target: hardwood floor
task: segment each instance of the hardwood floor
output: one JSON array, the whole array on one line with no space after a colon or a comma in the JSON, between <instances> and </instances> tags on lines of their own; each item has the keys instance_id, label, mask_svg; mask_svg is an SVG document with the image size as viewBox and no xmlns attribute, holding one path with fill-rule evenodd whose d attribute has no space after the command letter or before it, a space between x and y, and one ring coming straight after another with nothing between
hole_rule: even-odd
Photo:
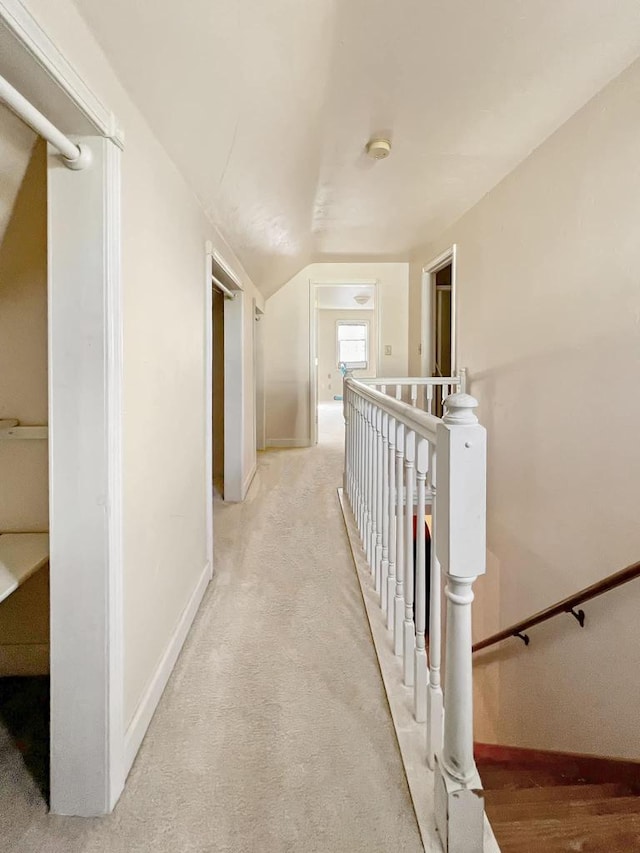
<instances>
[{"instance_id":1,"label":"hardwood floor","mask_svg":"<svg viewBox=\"0 0 640 853\"><path fill-rule=\"evenodd\" d=\"M640 850L640 765L628 762L571 755L504 748L478 744L476 748L476 758L484 789L486 812L503 853L629 853Z\"/></svg>"}]
</instances>

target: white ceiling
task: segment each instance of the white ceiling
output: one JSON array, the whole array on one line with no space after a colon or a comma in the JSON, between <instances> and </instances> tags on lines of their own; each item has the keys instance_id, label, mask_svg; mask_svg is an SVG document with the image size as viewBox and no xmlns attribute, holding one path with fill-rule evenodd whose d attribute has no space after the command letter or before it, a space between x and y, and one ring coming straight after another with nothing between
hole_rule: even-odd
<instances>
[{"instance_id":1,"label":"white ceiling","mask_svg":"<svg viewBox=\"0 0 640 853\"><path fill-rule=\"evenodd\" d=\"M361 285L344 283L346 284L319 285L316 290L317 302L317 308L322 309L335 310L339 309L368 310L375 308L375 285ZM355 296L366 296L370 299L362 306L355 301Z\"/></svg>"},{"instance_id":2,"label":"white ceiling","mask_svg":"<svg viewBox=\"0 0 640 853\"><path fill-rule=\"evenodd\" d=\"M477 201L532 150L640 53L640 3L636 0L483 0L261 0L190 0L177 6L172 0L75 0L134 99L262 291L268 296L307 262L333 259L406 260L410 247L430 240ZM370 134L389 133L394 148L389 160L373 163L362 152Z\"/></svg>"}]
</instances>

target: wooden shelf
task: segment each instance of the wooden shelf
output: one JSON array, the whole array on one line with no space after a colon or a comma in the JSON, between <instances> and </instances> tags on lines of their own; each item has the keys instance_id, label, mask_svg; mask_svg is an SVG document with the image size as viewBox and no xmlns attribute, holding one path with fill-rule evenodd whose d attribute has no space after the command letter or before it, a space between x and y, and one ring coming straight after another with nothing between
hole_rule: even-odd
<instances>
[{"instance_id":1,"label":"wooden shelf","mask_svg":"<svg viewBox=\"0 0 640 853\"><path fill-rule=\"evenodd\" d=\"M47 533L5 533L0 536L0 602L7 598L24 582L47 563L49 558L49 537Z\"/></svg>"},{"instance_id":2,"label":"wooden shelf","mask_svg":"<svg viewBox=\"0 0 640 853\"><path fill-rule=\"evenodd\" d=\"M0 440L42 440L48 438L48 426L26 426L20 425L18 420L13 419L0 419Z\"/></svg>"}]
</instances>

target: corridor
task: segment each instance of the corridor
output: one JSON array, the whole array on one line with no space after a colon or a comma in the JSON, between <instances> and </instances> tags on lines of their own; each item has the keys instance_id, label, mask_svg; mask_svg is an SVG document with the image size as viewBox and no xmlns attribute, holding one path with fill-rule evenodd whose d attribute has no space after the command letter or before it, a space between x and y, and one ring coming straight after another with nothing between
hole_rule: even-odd
<instances>
[{"instance_id":1,"label":"corridor","mask_svg":"<svg viewBox=\"0 0 640 853\"><path fill-rule=\"evenodd\" d=\"M0 798L0 815L12 814L12 836L4 825L0 850L21 853L133 853L144 851L235 853L283 853L287 851L329 853L421 851L421 843L336 495L343 474L341 437L332 430L332 440L313 448L261 453L258 474L245 504L215 505L217 573L133 768L126 790L112 816L98 820L50 817L39 802L26 775L20 788L24 801L7 808Z\"/></svg>"}]
</instances>

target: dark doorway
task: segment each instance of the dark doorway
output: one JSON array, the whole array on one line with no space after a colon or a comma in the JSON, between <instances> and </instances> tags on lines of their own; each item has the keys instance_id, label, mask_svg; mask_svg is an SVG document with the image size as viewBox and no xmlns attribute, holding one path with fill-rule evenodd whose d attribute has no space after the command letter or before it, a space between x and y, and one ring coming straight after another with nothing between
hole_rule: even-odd
<instances>
[{"instance_id":1,"label":"dark doorway","mask_svg":"<svg viewBox=\"0 0 640 853\"><path fill-rule=\"evenodd\" d=\"M213 422L212 426L213 442L213 472L214 488L220 495L224 497L224 440L225 418L224 404L225 394L225 377L224 309L225 297L221 291L213 287L212 309L213 341L213 367L212 371L213 383L212 395L213 399Z\"/></svg>"},{"instance_id":2,"label":"dark doorway","mask_svg":"<svg viewBox=\"0 0 640 853\"><path fill-rule=\"evenodd\" d=\"M50 679L47 675L33 677L8 677L0 678L0 744L10 742L20 755L25 767L34 780L45 800L49 803L49 736Z\"/></svg>"},{"instance_id":3,"label":"dark doorway","mask_svg":"<svg viewBox=\"0 0 640 853\"><path fill-rule=\"evenodd\" d=\"M447 377L452 376L452 264L450 263L436 272L433 278L434 284L433 304L434 308L434 326L433 330L434 350L434 376ZM436 388L436 415L442 418L443 405L441 388Z\"/></svg>"}]
</instances>

